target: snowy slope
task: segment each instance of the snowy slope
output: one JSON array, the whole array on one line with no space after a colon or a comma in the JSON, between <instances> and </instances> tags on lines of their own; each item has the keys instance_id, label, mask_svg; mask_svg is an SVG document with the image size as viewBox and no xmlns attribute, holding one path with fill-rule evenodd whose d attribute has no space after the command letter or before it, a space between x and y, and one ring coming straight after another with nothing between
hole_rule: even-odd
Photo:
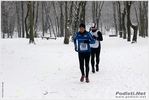
<instances>
[{"instance_id":1,"label":"snowy slope","mask_svg":"<svg viewBox=\"0 0 149 100\"><path fill-rule=\"evenodd\" d=\"M102 44L101 56L100 65L100 72L97 72L94 74L90 71L89 79L90 77L90 83L83 82L82 84L79 80L81 76L81 74L79 69L78 56L76 52L74 51L74 47L72 42L68 45L63 45L63 38L59 38L56 40L45 40L47 39L42 40L41 38L35 39L36 45L30 44L29 46L28 41L30 40L17 38L11 39L1 39L1 57L2 81L4 84L4 88L3 99L10 99L14 98L18 99L22 98L27 99L35 98L36 99L40 99L44 98L49 99L94 99L115 99L115 94L119 91L123 92L127 91L134 92L139 91L146 92L146 98L148 98L148 38L144 38L138 37L138 43L132 44L122 39L116 37L112 37L104 36L104 41L100 44Z\"/></svg>"}]
</instances>

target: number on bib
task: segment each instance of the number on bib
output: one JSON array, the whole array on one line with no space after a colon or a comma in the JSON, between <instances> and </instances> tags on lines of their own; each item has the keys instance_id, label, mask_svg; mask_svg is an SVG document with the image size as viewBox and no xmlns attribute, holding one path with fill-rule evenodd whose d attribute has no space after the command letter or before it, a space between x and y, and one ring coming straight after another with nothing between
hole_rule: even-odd
<instances>
[{"instance_id":1,"label":"number on bib","mask_svg":"<svg viewBox=\"0 0 149 100\"><path fill-rule=\"evenodd\" d=\"M80 43L80 50L87 50L88 48L87 49L87 44L85 43Z\"/></svg>"}]
</instances>

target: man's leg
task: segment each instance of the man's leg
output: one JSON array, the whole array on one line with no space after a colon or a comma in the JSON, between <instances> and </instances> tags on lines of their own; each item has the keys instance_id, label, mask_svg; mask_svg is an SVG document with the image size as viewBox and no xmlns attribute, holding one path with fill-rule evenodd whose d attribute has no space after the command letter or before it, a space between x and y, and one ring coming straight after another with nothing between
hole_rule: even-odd
<instances>
[{"instance_id":1,"label":"man's leg","mask_svg":"<svg viewBox=\"0 0 149 100\"><path fill-rule=\"evenodd\" d=\"M84 73L84 60L83 53L78 53L79 59L80 68L81 72L82 75L86 75Z\"/></svg>"},{"instance_id":2,"label":"man's leg","mask_svg":"<svg viewBox=\"0 0 149 100\"><path fill-rule=\"evenodd\" d=\"M83 53L78 53L79 59L80 68L82 76L81 77L80 81L83 82L85 77L84 70L84 58Z\"/></svg>"},{"instance_id":3,"label":"man's leg","mask_svg":"<svg viewBox=\"0 0 149 100\"><path fill-rule=\"evenodd\" d=\"M100 47L96 49L96 71L99 71L99 67L100 55Z\"/></svg>"},{"instance_id":4,"label":"man's leg","mask_svg":"<svg viewBox=\"0 0 149 100\"><path fill-rule=\"evenodd\" d=\"M91 48L91 62L92 68L92 72L95 73L95 67L94 69L95 61L94 63L95 53L95 48Z\"/></svg>"},{"instance_id":5,"label":"man's leg","mask_svg":"<svg viewBox=\"0 0 149 100\"><path fill-rule=\"evenodd\" d=\"M90 56L90 52L87 52L85 55L85 61L86 73L86 74L87 79L89 75L89 64Z\"/></svg>"}]
</instances>

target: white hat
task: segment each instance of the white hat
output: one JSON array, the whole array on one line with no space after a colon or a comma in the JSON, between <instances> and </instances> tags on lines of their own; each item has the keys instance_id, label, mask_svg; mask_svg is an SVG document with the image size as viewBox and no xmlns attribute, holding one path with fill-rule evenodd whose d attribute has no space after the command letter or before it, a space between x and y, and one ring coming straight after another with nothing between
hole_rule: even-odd
<instances>
[{"instance_id":1,"label":"white hat","mask_svg":"<svg viewBox=\"0 0 149 100\"><path fill-rule=\"evenodd\" d=\"M96 23L93 23L91 27L97 28L97 27Z\"/></svg>"}]
</instances>

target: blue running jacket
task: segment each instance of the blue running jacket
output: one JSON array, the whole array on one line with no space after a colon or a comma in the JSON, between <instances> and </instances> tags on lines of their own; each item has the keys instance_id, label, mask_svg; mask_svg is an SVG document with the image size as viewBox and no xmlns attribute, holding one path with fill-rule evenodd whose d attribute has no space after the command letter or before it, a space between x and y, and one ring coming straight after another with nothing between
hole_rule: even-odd
<instances>
[{"instance_id":1,"label":"blue running jacket","mask_svg":"<svg viewBox=\"0 0 149 100\"><path fill-rule=\"evenodd\" d=\"M74 37L74 44L77 48L77 50L79 53L83 52L81 53L86 52L91 52L91 48L89 44L88 43L84 43L84 40L89 40L90 42L90 44L94 44L95 42L95 41L92 35L90 35L92 34L86 31L83 33L77 32Z\"/></svg>"}]
</instances>

